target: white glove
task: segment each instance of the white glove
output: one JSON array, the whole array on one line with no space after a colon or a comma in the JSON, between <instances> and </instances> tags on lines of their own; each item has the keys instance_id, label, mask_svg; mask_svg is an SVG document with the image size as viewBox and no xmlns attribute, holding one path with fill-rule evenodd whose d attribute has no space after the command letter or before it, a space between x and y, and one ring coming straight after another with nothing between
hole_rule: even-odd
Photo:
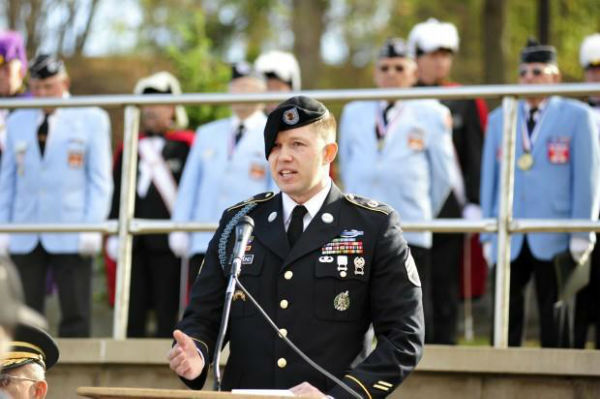
<instances>
[{"instance_id":1,"label":"white glove","mask_svg":"<svg viewBox=\"0 0 600 399\"><path fill-rule=\"evenodd\" d=\"M182 257L188 255L189 243L189 234L184 232L171 232L168 238L170 250L178 257Z\"/></svg>"},{"instance_id":2,"label":"white glove","mask_svg":"<svg viewBox=\"0 0 600 399\"><path fill-rule=\"evenodd\" d=\"M102 244L102 234L98 232L83 232L79 234L79 252L81 255L88 256L97 254L101 248Z\"/></svg>"},{"instance_id":3,"label":"white glove","mask_svg":"<svg viewBox=\"0 0 600 399\"><path fill-rule=\"evenodd\" d=\"M483 256L489 268L493 266L492 247L492 243L488 241L489 242L485 242L482 244L482 248Z\"/></svg>"},{"instance_id":4,"label":"white glove","mask_svg":"<svg viewBox=\"0 0 600 399\"><path fill-rule=\"evenodd\" d=\"M586 261L593 249L594 245L589 241L583 238L579 237L571 237L569 245L569 250L573 259L577 263L582 263Z\"/></svg>"},{"instance_id":5,"label":"white glove","mask_svg":"<svg viewBox=\"0 0 600 399\"><path fill-rule=\"evenodd\" d=\"M112 235L107 238L105 245L105 248L107 256L112 260L116 262L118 260L119 254L119 245L120 247L119 239L117 235Z\"/></svg>"},{"instance_id":6,"label":"white glove","mask_svg":"<svg viewBox=\"0 0 600 399\"><path fill-rule=\"evenodd\" d=\"M476 204L470 203L469 203L463 208L462 213L462 218L471 221L481 220L482 218L482 212L480 206Z\"/></svg>"},{"instance_id":7,"label":"white glove","mask_svg":"<svg viewBox=\"0 0 600 399\"><path fill-rule=\"evenodd\" d=\"M6 233L0 233L0 256L8 256L9 254L10 234Z\"/></svg>"}]
</instances>

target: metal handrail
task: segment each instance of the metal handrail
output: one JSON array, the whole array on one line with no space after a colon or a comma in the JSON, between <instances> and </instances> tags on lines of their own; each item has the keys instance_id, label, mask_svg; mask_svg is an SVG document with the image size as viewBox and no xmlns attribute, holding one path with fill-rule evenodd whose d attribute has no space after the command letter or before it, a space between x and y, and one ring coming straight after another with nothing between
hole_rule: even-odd
<instances>
[{"instance_id":1,"label":"metal handrail","mask_svg":"<svg viewBox=\"0 0 600 399\"><path fill-rule=\"evenodd\" d=\"M502 98L505 115L503 147L503 183L501 188L502 208L498 219L486 219L478 221L467 221L459 219L438 219L431 221L403 221L403 231L466 232L498 233L499 241L498 264L496 270L496 292L494 330L495 334L494 347L506 347L508 302L509 260L507 254L512 233L543 231L573 232L580 231L600 231L600 223L586 220L558 220L512 219L512 196L513 190L511 177L514 173L509 165L514 169L514 151L506 148L514 148L515 108L517 98L555 95L583 97L600 93L600 83L570 83L551 85L489 85L450 87L433 87L402 89L359 89L237 94L225 93L197 93L177 95L120 95L76 96L68 98L0 99L0 108L87 107L92 106L125 108L124 144L121 195L122 200L119 221L91 224L69 224L62 225L40 224L33 225L13 224L0 225L0 232L29 232L52 231L60 232L97 231L113 234L118 233L121 243L120 247L113 332L113 338L125 339L128 310L132 236L138 234L147 234L171 231L214 231L216 224L188 223L173 223L169 221L134 219L134 202L137 159L137 143L139 106L157 104L217 104L275 102L283 101L293 95L305 95L324 101L336 101L394 99L398 100L434 98L444 100L480 98Z\"/></svg>"},{"instance_id":2,"label":"metal handrail","mask_svg":"<svg viewBox=\"0 0 600 399\"><path fill-rule=\"evenodd\" d=\"M557 95L579 97L600 93L600 83L566 83L568 84L524 85L513 84L509 85L483 85L448 87L427 87L396 89L355 89L333 90L309 90L293 92L245 93L241 94L227 93L187 93L179 95L112 95L74 96L67 98L0 99L0 108L82 107L98 106L103 107L124 107L129 105L138 106L158 104L183 104L187 105L204 104L216 104L274 102L284 101L293 95L305 95L324 101L372 100L381 99L428 99L435 98L444 100L477 98L501 98L507 96L523 97Z\"/></svg>"}]
</instances>

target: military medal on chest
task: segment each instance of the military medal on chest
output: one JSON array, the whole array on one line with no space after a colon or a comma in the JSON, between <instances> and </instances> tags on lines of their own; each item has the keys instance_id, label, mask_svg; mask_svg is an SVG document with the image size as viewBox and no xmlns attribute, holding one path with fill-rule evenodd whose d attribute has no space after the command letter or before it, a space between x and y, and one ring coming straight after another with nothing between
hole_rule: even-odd
<instances>
[{"instance_id":1,"label":"military medal on chest","mask_svg":"<svg viewBox=\"0 0 600 399\"><path fill-rule=\"evenodd\" d=\"M529 152L525 152L518 158L517 163L518 166L520 170L526 171L531 169L534 163L533 155Z\"/></svg>"},{"instance_id":2,"label":"military medal on chest","mask_svg":"<svg viewBox=\"0 0 600 399\"><path fill-rule=\"evenodd\" d=\"M350 306L350 300L349 291L345 291L340 293L334 298L334 308L338 311L342 312L347 310Z\"/></svg>"}]
</instances>

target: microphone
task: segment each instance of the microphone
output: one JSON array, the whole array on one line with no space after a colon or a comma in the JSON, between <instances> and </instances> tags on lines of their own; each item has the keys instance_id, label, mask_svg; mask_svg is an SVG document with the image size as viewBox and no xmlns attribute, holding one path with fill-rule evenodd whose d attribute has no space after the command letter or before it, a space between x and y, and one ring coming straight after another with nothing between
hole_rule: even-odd
<instances>
[{"instance_id":1,"label":"microphone","mask_svg":"<svg viewBox=\"0 0 600 399\"><path fill-rule=\"evenodd\" d=\"M254 222L252 218L246 215L240 219L235 228L235 243L232 254L232 262L231 273L238 277L241 269L241 266L248 242L254 227Z\"/></svg>"},{"instance_id":2,"label":"microphone","mask_svg":"<svg viewBox=\"0 0 600 399\"><path fill-rule=\"evenodd\" d=\"M224 303L220 327L214 352L213 360L214 388L215 391L221 391L221 375L219 366L221 353L229 320L232 301L236 285L236 281L241 269L243 259L249 239L254 227L254 222L252 218L248 216L243 216L237 224L235 228L235 244L233 249L230 273L228 284L225 293Z\"/></svg>"}]
</instances>

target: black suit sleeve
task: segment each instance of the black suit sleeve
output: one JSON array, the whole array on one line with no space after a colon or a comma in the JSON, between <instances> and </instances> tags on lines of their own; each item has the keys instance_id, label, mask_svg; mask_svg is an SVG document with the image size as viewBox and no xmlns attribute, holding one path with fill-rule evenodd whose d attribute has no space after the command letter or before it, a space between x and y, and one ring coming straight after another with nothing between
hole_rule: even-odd
<instances>
[{"instance_id":1,"label":"black suit sleeve","mask_svg":"<svg viewBox=\"0 0 600 399\"><path fill-rule=\"evenodd\" d=\"M466 201L472 203L479 204L479 191L481 162L483 145L484 131L475 100L463 101L462 114L463 125L459 132L455 130L454 134L457 135L455 143L462 172L464 177Z\"/></svg>"},{"instance_id":2,"label":"black suit sleeve","mask_svg":"<svg viewBox=\"0 0 600 399\"><path fill-rule=\"evenodd\" d=\"M225 217L222 217L219 228L209 244L205 258L191 291L190 303L184 313L183 318L176 327L192 338L204 357L205 365L203 372L197 379L191 381L182 378L183 382L192 389L202 389L207 376L208 365L212 363L215 345L220 325L227 279L220 266L218 254L218 245L223 229Z\"/></svg>"},{"instance_id":3,"label":"black suit sleeve","mask_svg":"<svg viewBox=\"0 0 600 399\"><path fill-rule=\"evenodd\" d=\"M370 285L370 302L372 318L377 341L377 347L366 359L347 374L344 379L355 391L367 398L382 398L390 394L397 385L401 383L416 366L422 355L424 336L424 323L421 288L416 275L411 273L412 280L408 274L412 260L408 247L402 236L398 215L393 211L385 220L378 235L374 256L373 273ZM338 387L327 393L337 399L350 397L342 388Z\"/></svg>"},{"instance_id":4,"label":"black suit sleeve","mask_svg":"<svg viewBox=\"0 0 600 399\"><path fill-rule=\"evenodd\" d=\"M116 159L113 166L113 176L114 188L112 198L111 206L109 214L108 219L118 219L119 215L119 211L121 186L121 179L122 163L123 155L122 151L118 151L120 152L116 155Z\"/></svg>"}]
</instances>

